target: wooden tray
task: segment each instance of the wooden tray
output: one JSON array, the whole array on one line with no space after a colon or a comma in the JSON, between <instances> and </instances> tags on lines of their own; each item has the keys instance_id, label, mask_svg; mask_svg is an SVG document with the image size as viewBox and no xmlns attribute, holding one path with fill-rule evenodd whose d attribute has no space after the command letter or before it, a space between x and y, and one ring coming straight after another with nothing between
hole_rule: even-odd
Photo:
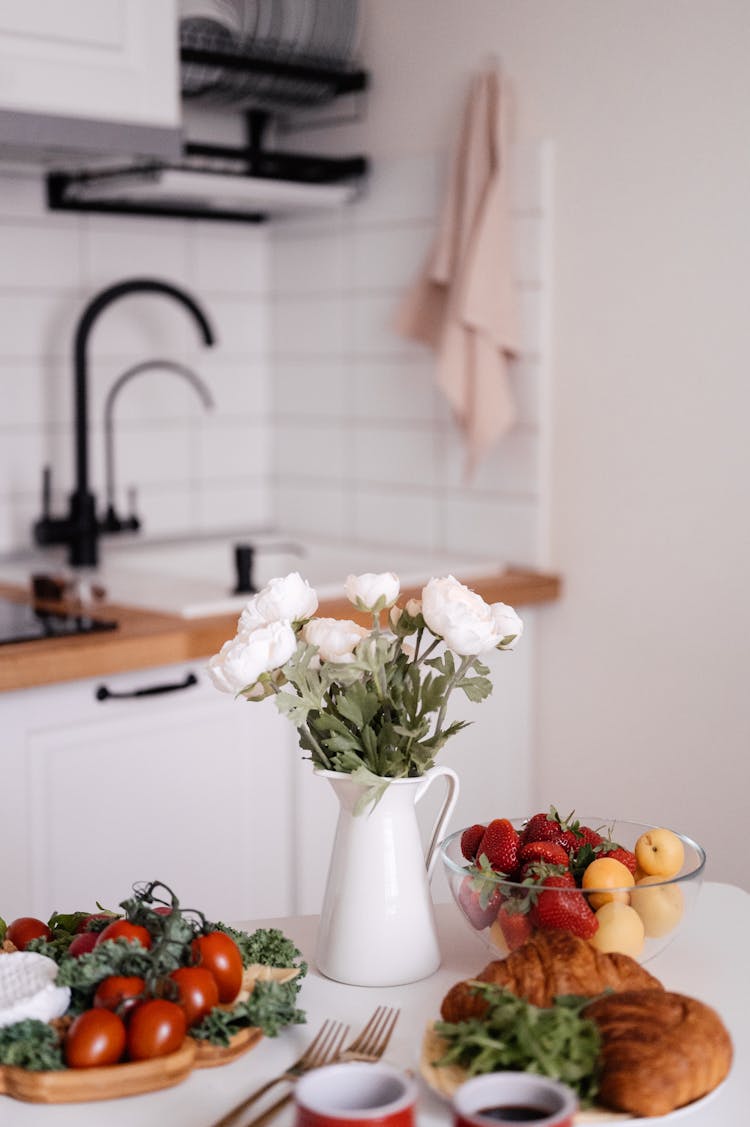
<instances>
[{"instance_id":1,"label":"wooden tray","mask_svg":"<svg viewBox=\"0 0 750 1127\"><path fill-rule=\"evenodd\" d=\"M215 1067L229 1063L251 1049L263 1037L262 1030L251 1027L239 1031L231 1037L229 1046L214 1045L208 1042L200 1040L195 1040L196 1052L194 1067L199 1069Z\"/></svg>"},{"instance_id":2,"label":"wooden tray","mask_svg":"<svg viewBox=\"0 0 750 1127\"><path fill-rule=\"evenodd\" d=\"M175 1053L151 1060L87 1069L71 1069L36 1072L16 1067L0 1067L0 1093L25 1101L44 1104L85 1102L110 1099L139 1094L173 1086L186 1079L196 1063L196 1044L188 1037L183 1046Z\"/></svg>"}]
</instances>

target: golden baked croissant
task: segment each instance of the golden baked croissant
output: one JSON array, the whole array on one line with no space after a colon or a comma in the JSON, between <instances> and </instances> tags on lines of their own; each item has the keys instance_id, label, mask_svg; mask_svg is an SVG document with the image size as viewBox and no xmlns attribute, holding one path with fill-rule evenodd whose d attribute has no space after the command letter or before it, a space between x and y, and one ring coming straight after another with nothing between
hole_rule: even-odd
<instances>
[{"instance_id":1,"label":"golden baked croissant","mask_svg":"<svg viewBox=\"0 0 750 1127\"><path fill-rule=\"evenodd\" d=\"M538 1006L550 1006L555 996L568 993L592 998L606 990L663 990L662 984L629 956L617 953L601 953L584 940L564 931L551 929L537 931L504 959L491 962L475 977L478 981L494 983ZM473 991L468 982L460 982L450 989L441 1006L441 1015L444 1021L454 1022L483 1016L488 1004Z\"/></svg>"},{"instance_id":2,"label":"golden baked croissant","mask_svg":"<svg viewBox=\"0 0 750 1127\"><path fill-rule=\"evenodd\" d=\"M725 1078L731 1065L733 1051L730 1037L716 1011L699 1001L679 994L655 990L638 990L611 994L590 1003L582 1013L598 1024L602 1037L602 1065L597 1102L612 1109L629 1112L636 1116L661 1116L707 1094Z\"/></svg>"}]
</instances>

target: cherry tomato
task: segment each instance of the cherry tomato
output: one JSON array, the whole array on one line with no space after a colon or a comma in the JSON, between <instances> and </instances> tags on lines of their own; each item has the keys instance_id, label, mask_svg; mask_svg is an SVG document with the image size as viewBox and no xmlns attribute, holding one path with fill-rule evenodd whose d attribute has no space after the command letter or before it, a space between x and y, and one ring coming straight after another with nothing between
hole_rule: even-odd
<instances>
[{"instance_id":1,"label":"cherry tomato","mask_svg":"<svg viewBox=\"0 0 750 1127\"><path fill-rule=\"evenodd\" d=\"M5 938L14 944L18 950L24 950L26 946L31 940L36 938L51 939L52 935L51 930L45 922L33 917L20 917L9 924L6 931Z\"/></svg>"},{"instance_id":2,"label":"cherry tomato","mask_svg":"<svg viewBox=\"0 0 750 1127\"><path fill-rule=\"evenodd\" d=\"M145 927L120 919L110 924L101 931L97 938L97 945L109 940L124 938L130 941L137 940L144 948L149 949L152 944L152 937Z\"/></svg>"},{"instance_id":3,"label":"cherry tomato","mask_svg":"<svg viewBox=\"0 0 750 1127\"><path fill-rule=\"evenodd\" d=\"M219 991L216 980L211 972L203 967L182 967L170 973L169 977L177 984L179 991L179 1002L185 1012L188 1026L196 1025L219 1001Z\"/></svg>"},{"instance_id":4,"label":"cherry tomato","mask_svg":"<svg viewBox=\"0 0 750 1127\"><path fill-rule=\"evenodd\" d=\"M67 954L77 957L88 952L92 951L96 944L98 936L95 932L82 932L74 937L67 950Z\"/></svg>"},{"instance_id":5,"label":"cherry tomato","mask_svg":"<svg viewBox=\"0 0 750 1127\"><path fill-rule=\"evenodd\" d=\"M196 937L191 944L191 951L197 965L209 970L215 979L219 990L219 1001L223 1003L233 1002L241 987L243 972L242 958L238 947L232 938L221 931L216 931Z\"/></svg>"},{"instance_id":6,"label":"cherry tomato","mask_svg":"<svg viewBox=\"0 0 750 1127\"><path fill-rule=\"evenodd\" d=\"M93 1002L94 1008L103 1008L117 1012L121 1016L125 1016L137 1005L145 991L145 980L138 976L112 975L100 981L94 995Z\"/></svg>"},{"instance_id":7,"label":"cherry tomato","mask_svg":"<svg viewBox=\"0 0 750 1127\"><path fill-rule=\"evenodd\" d=\"M185 1012L177 1003L162 999L152 999L142 1003L136 1007L130 1016L127 1033L127 1043L129 1056L133 1060L143 1060L166 1055L176 1051L180 1048L186 1035L187 1023Z\"/></svg>"},{"instance_id":8,"label":"cherry tomato","mask_svg":"<svg viewBox=\"0 0 750 1127\"><path fill-rule=\"evenodd\" d=\"M126 1047L126 1030L124 1022L118 1015L108 1010L92 1009L83 1012L74 1021L68 1030L64 1042L64 1053L66 1064L73 1068L88 1068L114 1064L118 1062Z\"/></svg>"}]
</instances>

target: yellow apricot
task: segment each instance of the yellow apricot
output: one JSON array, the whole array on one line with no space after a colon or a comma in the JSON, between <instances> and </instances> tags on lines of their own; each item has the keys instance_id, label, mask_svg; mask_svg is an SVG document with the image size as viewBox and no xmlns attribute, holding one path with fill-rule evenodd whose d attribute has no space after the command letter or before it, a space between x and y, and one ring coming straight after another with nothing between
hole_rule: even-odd
<instances>
[{"instance_id":1,"label":"yellow apricot","mask_svg":"<svg viewBox=\"0 0 750 1127\"><path fill-rule=\"evenodd\" d=\"M617 952L637 958L643 948L645 933L644 925L638 913L630 905L615 901L610 901L598 909L595 914L599 927L589 942L600 952Z\"/></svg>"},{"instance_id":2,"label":"yellow apricot","mask_svg":"<svg viewBox=\"0 0 750 1127\"><path fill-rule=\"evenodd\" d=\"M684 862L684 847L681 839L673 831L663 828L655 828L640 835L636 842L634 850L639 867L645 874L668 878L678 874Z\"/></svg>"},{"instance_id":3,"label":"yellow apricot","mask_svg":"<svg viewBox=\"0 0 750 1127\"><path fill-rule=\"evenodd\" d=\"M650 937L658 937L668 934L681 920L684 910L684 895L678 883L659 883L663 878L655 876L647 876L636 882L635 888L631 894L631 904L643 921L645 934Z\"/></svg>"},{"instance_id":4,"label":"yellow apricot","mask_svg":"<svg viewBox=\"0 0 750 1127\"><path fill-rule=\"evenodd\" d=\"M597 858L588 865L583 874L582 885L583 889L597 889L587 897L591 906L596 910L606 903L616 901L626 904L629 902L629 894L627 890L634 885L634 878L626 866L616 859L603 856Z\"/></svg>"}]
</instances>

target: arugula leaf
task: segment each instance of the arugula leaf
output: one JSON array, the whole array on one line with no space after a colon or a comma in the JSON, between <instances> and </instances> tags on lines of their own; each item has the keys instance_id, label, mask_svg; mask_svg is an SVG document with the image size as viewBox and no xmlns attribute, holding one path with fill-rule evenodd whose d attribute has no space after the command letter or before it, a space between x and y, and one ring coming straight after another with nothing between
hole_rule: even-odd
<instances>
[{"instance_id":1,"label":"arugula leaf","mask_svg":"<svg viewBox=\"0 0 750 1127\"><path fill-rule=\"evenodd\" d=\"M598 1089L598 1072L601 1038L594 1021L581 1016L581 1011L592 999L569 995L557 997L551 1007L540 1008L493 984L474 982L471 987L489 1003L485 1016L455 1023L437 1022L434 1029L448 1044L447 1050L436 1066L457 1064L466 1069L470 1076L501 1070L528 1071L558 1079L575 1090L583 1107L591 1103Z\"/></svg>"},{"instance_id":2,"label":"arugula leaf","mask_svg":"<svg viewBox=\"0 0 750 1127\"><path fill-rule=\"evenodd\" d=\"M63 1060L58 1033L47 1023L34 1019L26 1019L0 1029L0 1065L5 1065L24 1068L31 1071L62 1070L65 1066Z\"/></svg>"},{"instance_id":3,"label":"arugula leaf","mask_svg":"<svg viewBox=\"0 0 750 1127\"><path fill-rule=\"evenodd\" d=\"M249 998L228 1010L215 1008L199 1023L191 1028L190 1033L193 1037L227 1047L233 1034L244 1028L251 1027L260 1028L266 1036L273 1037L286 1025L305 1023L306 1014L295 1006L296 992L293 981L286 983L269 981L257 982Z\"/></svg>"}]
</instances>

